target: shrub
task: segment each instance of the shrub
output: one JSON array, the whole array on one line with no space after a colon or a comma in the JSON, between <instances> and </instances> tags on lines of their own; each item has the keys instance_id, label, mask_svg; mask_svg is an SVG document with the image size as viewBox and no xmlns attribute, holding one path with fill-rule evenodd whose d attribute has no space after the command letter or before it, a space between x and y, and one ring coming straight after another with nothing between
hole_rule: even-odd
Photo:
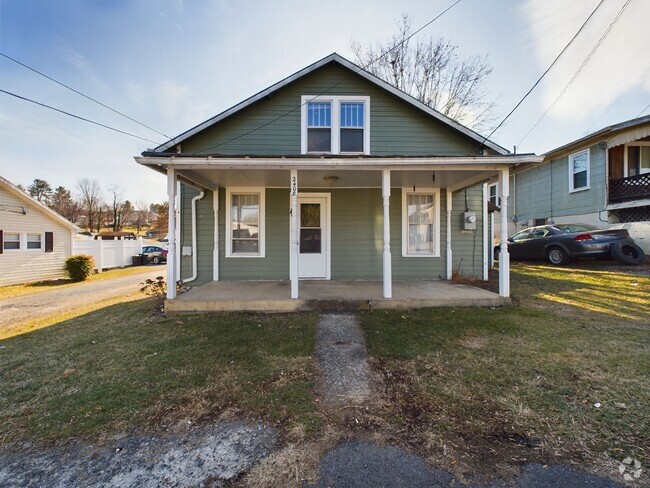
<instances>
[{"instance_id":1,"label":"shrub","mask_svg":"<svg viewBox=\"0 0 650 488\"><path fill-rule=\"evenodd\" d=\"M93 256L81 254L69 257L65 262L65 271L73 281L82 281L86 280L93 270L95 265Z\"/></svg>"}]
</instances>

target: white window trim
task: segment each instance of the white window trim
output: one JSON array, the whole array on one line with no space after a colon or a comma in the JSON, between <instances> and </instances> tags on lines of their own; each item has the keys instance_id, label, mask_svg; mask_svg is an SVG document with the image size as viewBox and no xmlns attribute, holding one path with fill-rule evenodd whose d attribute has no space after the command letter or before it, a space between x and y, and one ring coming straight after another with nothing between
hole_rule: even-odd
<instances>
[{"instance_id":1,"label":"white window trim","mask_svg":"<svg viewBox=\"0 0 650 488\"><path fill-rule=\"evenodd\" d=\"M439 188L429 187L431 188L419 188L415 191L409 188L402 188L402 257L422 257L426 258L433 257L440 257L440 193ZM434 207L433 240L433 252L408 253L408 207L407 203L409 194L425 194L434 196Z\"/></svg>"},{"instance_id":2,"label":"white window trim","mask_svg":"<svg viewBox=\"0 0 650 488\"><path fill-rule=\"evenodd\" d=\"M226 243L225 258L265 258L265 187L228 187L226 190L226 198L225 227ZM232 224L231 220L232 208L232 194L259 194L259 253L255 254L249 253L232 253Z\"/></svg>"},{"instance_id":3,"label":"white window trim","mask_svg":"<svg viewBox=\"0 0 650 488\"><path fill-rule=\"evenodd\" d=\"M301 154L370 154L370 96L363 96L303 95L301 98ZM307 126L307 106L309 102L332 102L331 129L331 152L308 152L307 137L308 133ZM359 102L364 104L364 152L340 152L340 106L341 102Z\"/></svg>"},{"instance_id":4,"label":"white window trim","mask_svg":"<svg viewBox=\"0 0 650 488\"><path fill-rule=\"evenodd\" d=\"M26 245L26 238L23 233L12 231L3 231L3 240L2 244L3 248L3 252L24 252ZM13 234L18 235L19 249L9 249L5 247L6 238L8 234ZM15 242L14 240L10 242Z\"/></svg>"},{"instance_id":5,"label":"white window trim","mask_svg":"<svg viewBox=\"0 0 650 488\"><path fill-rule=\"evenodd\" d=\"M569 184L569 193L573 193L590 189L590 152L589 148L588 148L572 154L568 156L568 162ZM581 154L586 154L587 157L586 186L574 188L574 172L572 171L573 167L573 159L578 156L583 155Z\"/></svg>"},{"instance_id":6,"label":"white window trim","mask_svg":"<svg viewBox=\"0 0 650 488\"><path fill-rule=\"evenodd\" d=\"M45 237L44 233L34 232L28 232L24 234L25 246L24 250L28 252L40 252L44 251L44 243ZM31 248L31 250L28 246L28 236L31 235L39 235L40 237L40 247L38 248Z\"/></svg>"},{"instance_id":7,"label":"white window trim","mask_svg":"<svg viewBox=\"0 0 650 488\"><path fill-rule=\"evenodd\" d=\"M491 201L491 188L495 188L496 203L494 204L498 207L500 207L499 182L495 182L495 183L488 184L487 199L487 201Z\"/></svg>"}]
</instances>

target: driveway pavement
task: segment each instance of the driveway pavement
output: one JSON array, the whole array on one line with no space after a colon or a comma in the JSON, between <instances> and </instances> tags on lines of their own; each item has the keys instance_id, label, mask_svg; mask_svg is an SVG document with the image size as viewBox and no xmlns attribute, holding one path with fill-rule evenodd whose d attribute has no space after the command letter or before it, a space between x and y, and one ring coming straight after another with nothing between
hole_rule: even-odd
<instances>
[{"instance_id":1,"label":"driveway pavement","mask_svg":"<svg viewBox=\"0 0 650 488\"><path fill-rule=\"evenodd\" d=\"M43 318L66 310L70 310L91 304L98 301L132 293L138 291L142 282L149 278L165 275L165 266L148 266L142 268L142 273L132 275L124 277L88 282L84 282L28 295L0 300L0 329L9 325L15 325L23 321Z\"/></svg>"}]
</instances>

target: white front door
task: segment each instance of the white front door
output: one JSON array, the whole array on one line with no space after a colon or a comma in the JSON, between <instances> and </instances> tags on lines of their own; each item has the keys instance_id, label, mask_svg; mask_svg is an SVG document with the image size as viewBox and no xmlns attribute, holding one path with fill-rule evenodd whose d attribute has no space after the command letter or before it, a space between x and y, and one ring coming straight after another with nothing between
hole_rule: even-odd
<instances>
[{"instance_id":1,"label":"white front door","mask_svg":"<svg viewBox=\"0 0 650 488\"><path fill-rule=\"evenodd\" d=\"M299 252L299 278L314 279L329 279L330 246L329 239L329 195L314 195L304 194L298 197Z\"/></svg>"}]
</instances>

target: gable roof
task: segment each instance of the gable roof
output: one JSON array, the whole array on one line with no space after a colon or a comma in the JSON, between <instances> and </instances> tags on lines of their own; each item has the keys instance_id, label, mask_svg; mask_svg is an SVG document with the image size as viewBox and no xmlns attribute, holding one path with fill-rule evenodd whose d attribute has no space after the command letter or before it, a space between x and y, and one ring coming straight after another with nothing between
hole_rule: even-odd
<instances>
[{"instance_id":1,"label":"gable roof","mask_svg":"<svg viewBox=\"0 0 650 488\"><path fill-rule=\"evenodd\" d=\"M202 123L175 137L169 141L155 148L154 152L164 151L185 140L205 129L238 112L273 93L298 79L330 63L337 63L369 81L436 119L453 128L472 139L502 155L507 155L509 151L461 124L426 105L415 98L384 81L336 53L333 53L289 76Z\"/></svg>"},{"instance_id":2,"label":"gable roof","mask_svg":"<svg viewBox=\"0 0 650 488\"><path fill-rule=\"evenodd\" d=\"M650 114L642 117L637 118L626 121L603 128L595 132L547 152L542 155L545 160L552 159L568 152L579 149L582 146L590 146L601 141L606 143L608 147L612 147L650 135ZM639 128L648 123L647 131L636 131L628 138L619 139L617 136L625 131Z\"/></svg>"},{"instance_id":3,"label":"gable roof","mask_svg":"<svg viewBox=\"0 0 650 488\"><path fill-rule=\"evenodd\" d=\"M36 207L50 218L68 227L72 230L76 232L81 230L78 226L72 223L40 202L24 192L12 183L1 176L0 177L0 189L4 189L9 193L26 202L28 205ZM2 211L1 207L0 211Z\"/></svg>"}]
</instances>

